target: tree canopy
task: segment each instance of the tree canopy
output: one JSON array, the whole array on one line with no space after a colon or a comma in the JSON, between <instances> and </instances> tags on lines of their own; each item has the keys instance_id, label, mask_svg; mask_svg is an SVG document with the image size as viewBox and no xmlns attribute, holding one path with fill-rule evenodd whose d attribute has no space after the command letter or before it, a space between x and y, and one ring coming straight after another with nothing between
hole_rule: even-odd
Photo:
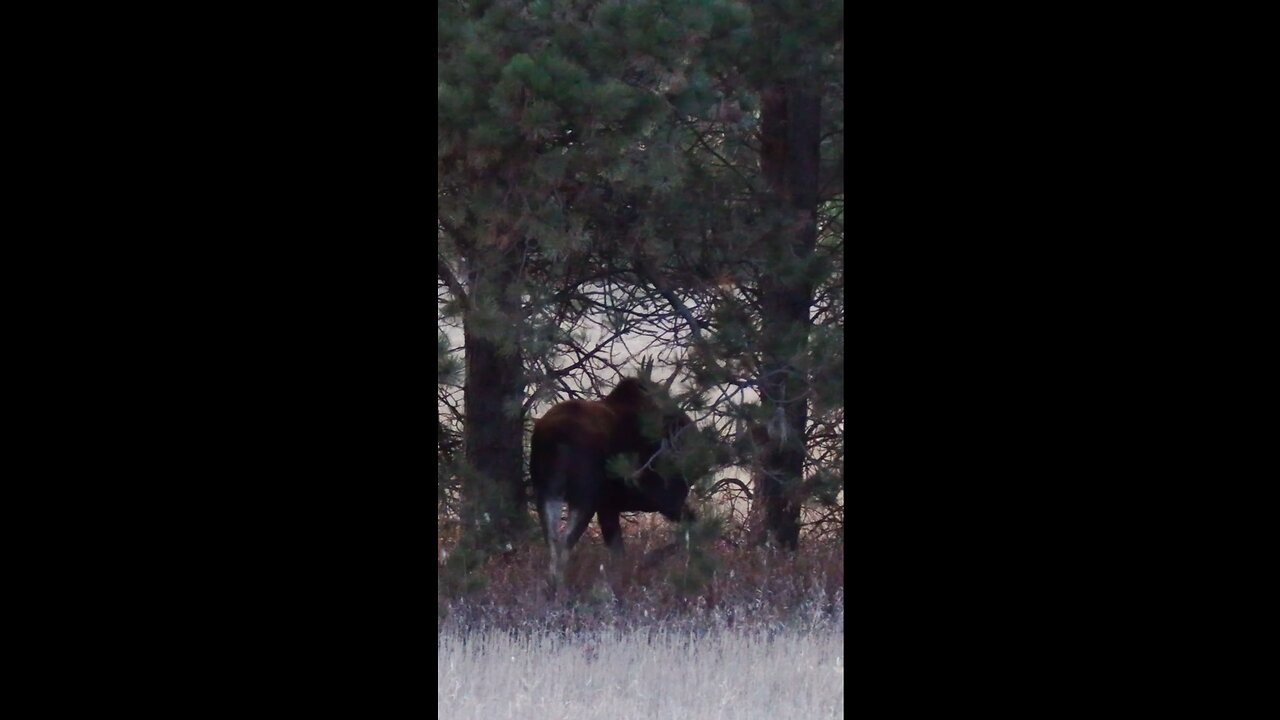
<instances>
[{"instance_id":1,"label":"tree canopy","mask_svg":"<svg viewBox=\"0 0 1280 720\"><path fill-rule=\"evenodd\" d=\"M744 536L795 548L802 531L843 532L843 7L833 2L543 0L534 2L439 2L438 118L439 513L471 527L491 523L485 535L499 547L525 537L528 432L533 418L551 403L577 396L598 397L647 357L663 373L677 372L676 400L731 452L697 485L704 498L752 495Z\"/></svg>"}]
</instances>

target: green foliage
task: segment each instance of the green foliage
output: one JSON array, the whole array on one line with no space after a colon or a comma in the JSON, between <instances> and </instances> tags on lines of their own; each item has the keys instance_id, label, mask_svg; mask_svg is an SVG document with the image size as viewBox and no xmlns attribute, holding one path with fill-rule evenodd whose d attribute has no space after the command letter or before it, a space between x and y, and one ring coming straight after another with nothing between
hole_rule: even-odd
<instances>
[{"instance_id":1,"label":"green foliage","mask_svg":"<svg viewBox=\"0 0 1280 720\"><path fill-rule=\"evenodd\" d=\"M682 318L664 343L689 349L687 371L695 386L680 398L689 410L726 413L725 400L709 408L701 397L729 384L759 385L766 355L789 363L796 374L787 396L808 395L813 418L839 423L843 399L843 198L837 183L823 181L817 252L798 254L789 239L802 215L776 197L762 176L759 138L762 89L792 82L822 88L822 167L830 175L842 161L842 5L828 0L627 0L494 0L438 4L438 207L443 225L442 253L456 266L471 297L466 309L455 299L442 305L442 314L464 313L468 336L493 342L502 357L523 356L530 383L526 391L548 394L555 375L541 363L570 344L588 348L595 342L574 319L596 313L615 331L634 322L633 306L599 309L575 299L582 285L606 276L663 309L670 303L631 271L638 256L652 264L669 293L694 300L702 341L694 343ZM764 326L771 287L807 285L823 309L795 327ZM702 484L717 459L714 444L693 440L662 462ZM805 487L810 499L825 503L843 477L824 458ZM441 346L438 382L457 383L461 364ZM615 458L609 470L625 476L649 458ZM654 440L663 434L657 417L645 419L641 431ZM522 396L505 399L500 412L522 412ZM750 405L755 422L766 422L770 411Z\"/></svg>"},{"instance_id":2,"label":"green foliage","mask_svg":"<svg viewBox=\"0 0 1280 720\"><path fill-rule=\"evenodd\" d=\"M691 428L682 434L677 444L673 459L673 468L674 472L687 479L698 494L705 494L709 489L711 483L714 479L712 469L719 462L716 445L709 435Z\"/></svg>"},{"instance_id":3,"label":"green foliage","mask_svg":"<svg viewBox=\"0 0 1280 720\"><path fill-rule=\"evenodd\" d=\"M437 574L438 584L438 593L448 597L456 597L475 593L483 590L487 584L485 576L479 572L489 555L468 534L451 549L445 559L443 566Z\"/></svg>"},{"instance_id":4,"label":"green foliage","mask_svg":"<svg viewBox=\"0 0 1280 720\"><path fill-rule=\"evenodd\" d=\"M811 387L814 391L813 406L815 414L821 415L843 406L844 376L844 337L842 325L831 324L816 327L811 330L809 347L811 375Z\"/></svg>"},{"instance_id":5,"label":"green foliage","mask_svg":"<svg viewBox=\"0 0 1280 720\"><path fill-rule=\"evenodd\" d=\"M438 333L438 384L458 384L461 368L461 362L449 352L450 346L448 338L442 333Z\"/></svg>"},{"instance_id":6,"label":"green foliage","mask_svg":"<svg viewBox=\"0 0 1280 720\"><path fill-rule=\"evenodd\" d=\"M634 486L637 482L633 479L633 475L640 466L638 457L633 453L625 453L612 456L606 461L606 471L609 476L621 479Z\"/></svg>"},{"instance_id":7,"label":"green foliage","mask_svg":"<svg viewBox=\"0 0 1280 720\"><path fill-rule=\"evenodd\" d=\"M638 417L639 432L644 439L651 441L660 441L663 437L665 431L662 414L658 412L641 412Z\"/></svg>"},{"instance_id":8,"label":"green foliage","mask_svg":"<svg viewBox=\"0 0 1280 720\"><path fill-rule=\"evenodd\" d=\"M683 595L690 597L700 594L714 578L718 565L716 557L712 550L715 542L724 534L725 522L722 516L704 507L704 511L695 522L680 522L675 531L677 544L683 554L666 573L666 580Z\"/></svg>"},{"instance_id":9,"label":"green foliage","mask_svg":"<svg viewBox=\"0 0 1280 720\"><path fill-rule=\"evenodd\" d=\"M491 558L515 551L516 542L523 546L537 541L536 529L524 509L511 507L506 493L489 479L478 473L462 458L455 458L448 469L467 490L459 515L458 534L440 571L439 592L449 598L481 591L486 581L480 570Z\"/></svg>"},{"instance_id":10,"label":"green foliage","mask_svg":"<svg viewBox=\"0 0 1280 720\"><path fill-rule=\"evenodd\" d=\"M825 506L831 507L837 504L837 496L843 489L843 474L835 468L820 468L805 480L805 494Z\"/></svg>"}]
</instances>

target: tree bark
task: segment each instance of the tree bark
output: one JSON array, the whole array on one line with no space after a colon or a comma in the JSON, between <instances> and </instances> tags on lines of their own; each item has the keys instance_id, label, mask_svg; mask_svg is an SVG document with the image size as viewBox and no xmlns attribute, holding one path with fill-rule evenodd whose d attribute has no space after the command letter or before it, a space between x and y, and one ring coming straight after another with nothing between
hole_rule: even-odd
<instances>
[{"instance_id":1,"label":"tree bark","mask_svg":"<svg viewBox=\"0 0 1280 720\"><path fill-rule=\"evenodd\" d=\"M520 298L509 291L518 274L519 258L515 252L494 248L492 252L482 253L482 261L472 263L468 276L471 299L464 321L466 369L464 393L465 416L464 453L471 471L463 488L473 512L480 516L487 512L500 541L512 539L525 506L522 435L523 430L522 402L525 381L518 339L509 336L520 323ZM492 313L496 314L480 319L478 313Z\"/></svg>"},{"instance_id":2,"label":"tree bark","mask_svg":"<svg viewBox=\"0 0 1280 720\"><path fill-rule=\"evenodd\" d=\"M806 369L795 365L806 349L811 322L810 313L814 290L807 264L815 252L817 205L819 180L820 98L816 90L799 79L765 88L762 97L761 152L762 171L770 188L777 221L776 239L769 251L774 267L785 270L768 273L760 280L763 339L760 391L765 404L781 411L773 422L769 442L760 463L758 496L763 504L767 535L780 546L791 550L798 548L803 472L806 450L803 440L808 408Z\"/></svg>"}]
</instances>

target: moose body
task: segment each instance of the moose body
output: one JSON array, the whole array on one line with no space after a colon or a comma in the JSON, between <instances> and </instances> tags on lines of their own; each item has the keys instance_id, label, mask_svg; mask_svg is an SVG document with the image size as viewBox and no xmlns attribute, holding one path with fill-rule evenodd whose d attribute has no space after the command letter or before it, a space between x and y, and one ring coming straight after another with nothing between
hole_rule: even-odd
<instances>
[{"instance_id":1,"label":"moose body","mask_svg":"<svg viewBox=\"0 0 1280 720\"><path fill-rule=\"evenodd\" d=\"M535 423L532 439L530 473L537 509L544 534L550 548L553 575L559 579L567 556L595 514L606 546L617 552L623 552L620 518L622 512L659 512L671 520L692 519L693 513L685 505L689 489L689 481L661 457L685 429L693 430L690 418L680 411L664 411L652 394L654 387L634 378L626 378L602 401L571 400L556 405ZM611 458L626 454L635 455L642 468L628 479L610 475L606 467ZM558 527L563 507L569 507L568 522L563 534Z\"/></svg>"}]
</instances>

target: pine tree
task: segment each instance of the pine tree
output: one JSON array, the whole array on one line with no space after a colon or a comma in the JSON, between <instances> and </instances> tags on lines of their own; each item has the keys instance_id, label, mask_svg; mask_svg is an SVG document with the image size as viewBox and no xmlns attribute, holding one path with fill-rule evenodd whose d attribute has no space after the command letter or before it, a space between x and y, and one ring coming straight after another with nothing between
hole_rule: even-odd
<instances>
[{"instance_id":1,"label":"pine tree","mask_svg":"<svg viewBox=\"0 0 1280 720\"><path fill-rule=\"evenodd\" d=\"M641 240L621 224L641 211L636 199L671 190L677 183L672 146L656 141L668 108L660 87L676 82L688 52L681 45L692 34L713 32L734 22L735 3L658 1L622 3L571 0L535 3L500 1L438 4L438 154L439 276L454 300L444 311L462 315L465 350L464 488L473 516L497 518L499 539L515 537L524 506L522 438L530 362L551 349L558 337L547 309L565 301L554 289L578 286L581 277L599 272L620 249ZM700 85L676 92L675 97L693 96L704 89Z\"/></svg>"},{"instance_id":2,"label":"pine tree","mask_svg":"<svg viewBox=\"0 0 1280 720\"><path fill-rule=\"evenodd\" d=\"M572 391L565 379L607 366L577 334L581 318L601 318L620 332L653 333L668 360L683 359L692 385L680 400L713 418L743 418L764 440L749 459L757 470L757 493L773 541L795 548L803 505L815 499L830 504L842 485L841 396L843 386L842 197L842 6L832 2L728 0L609 2L586 0L522 2L439 3L438 276L450 299L441 312L463 318L465 357L461 474L472 517L497 517L496 543L517 536L525 505L523 448L533 404ZM549 362L557 352L577 356L574 362Z\"/></svg>"},{"instance_id":3,"label":"pine tree","mask_svg":"<svg viewBox=\"0 0 1280 720\"><path fill-rule=\"evenodd\" d=\"M636 258L640 278L688 318L696 393L736 386L756 395L737 410L747 422L748 439L757 438L751 459L765 532L773 542L793 550L798 544L802 504L814 498L830 504L843 481L830 453L820 466L809 453L809 441L822 431L828 439L843 385L841 183L842 5L793 1L750 2L749 41L734 44L732 53L705 52L693 74L703 79L710 107L677 107L672 134L686 149L681 193L645 205L646 244ZM819 300L826 309L812 314ZM821 412L811 419L811 406Z\"/></svg>"}]
</instances>

